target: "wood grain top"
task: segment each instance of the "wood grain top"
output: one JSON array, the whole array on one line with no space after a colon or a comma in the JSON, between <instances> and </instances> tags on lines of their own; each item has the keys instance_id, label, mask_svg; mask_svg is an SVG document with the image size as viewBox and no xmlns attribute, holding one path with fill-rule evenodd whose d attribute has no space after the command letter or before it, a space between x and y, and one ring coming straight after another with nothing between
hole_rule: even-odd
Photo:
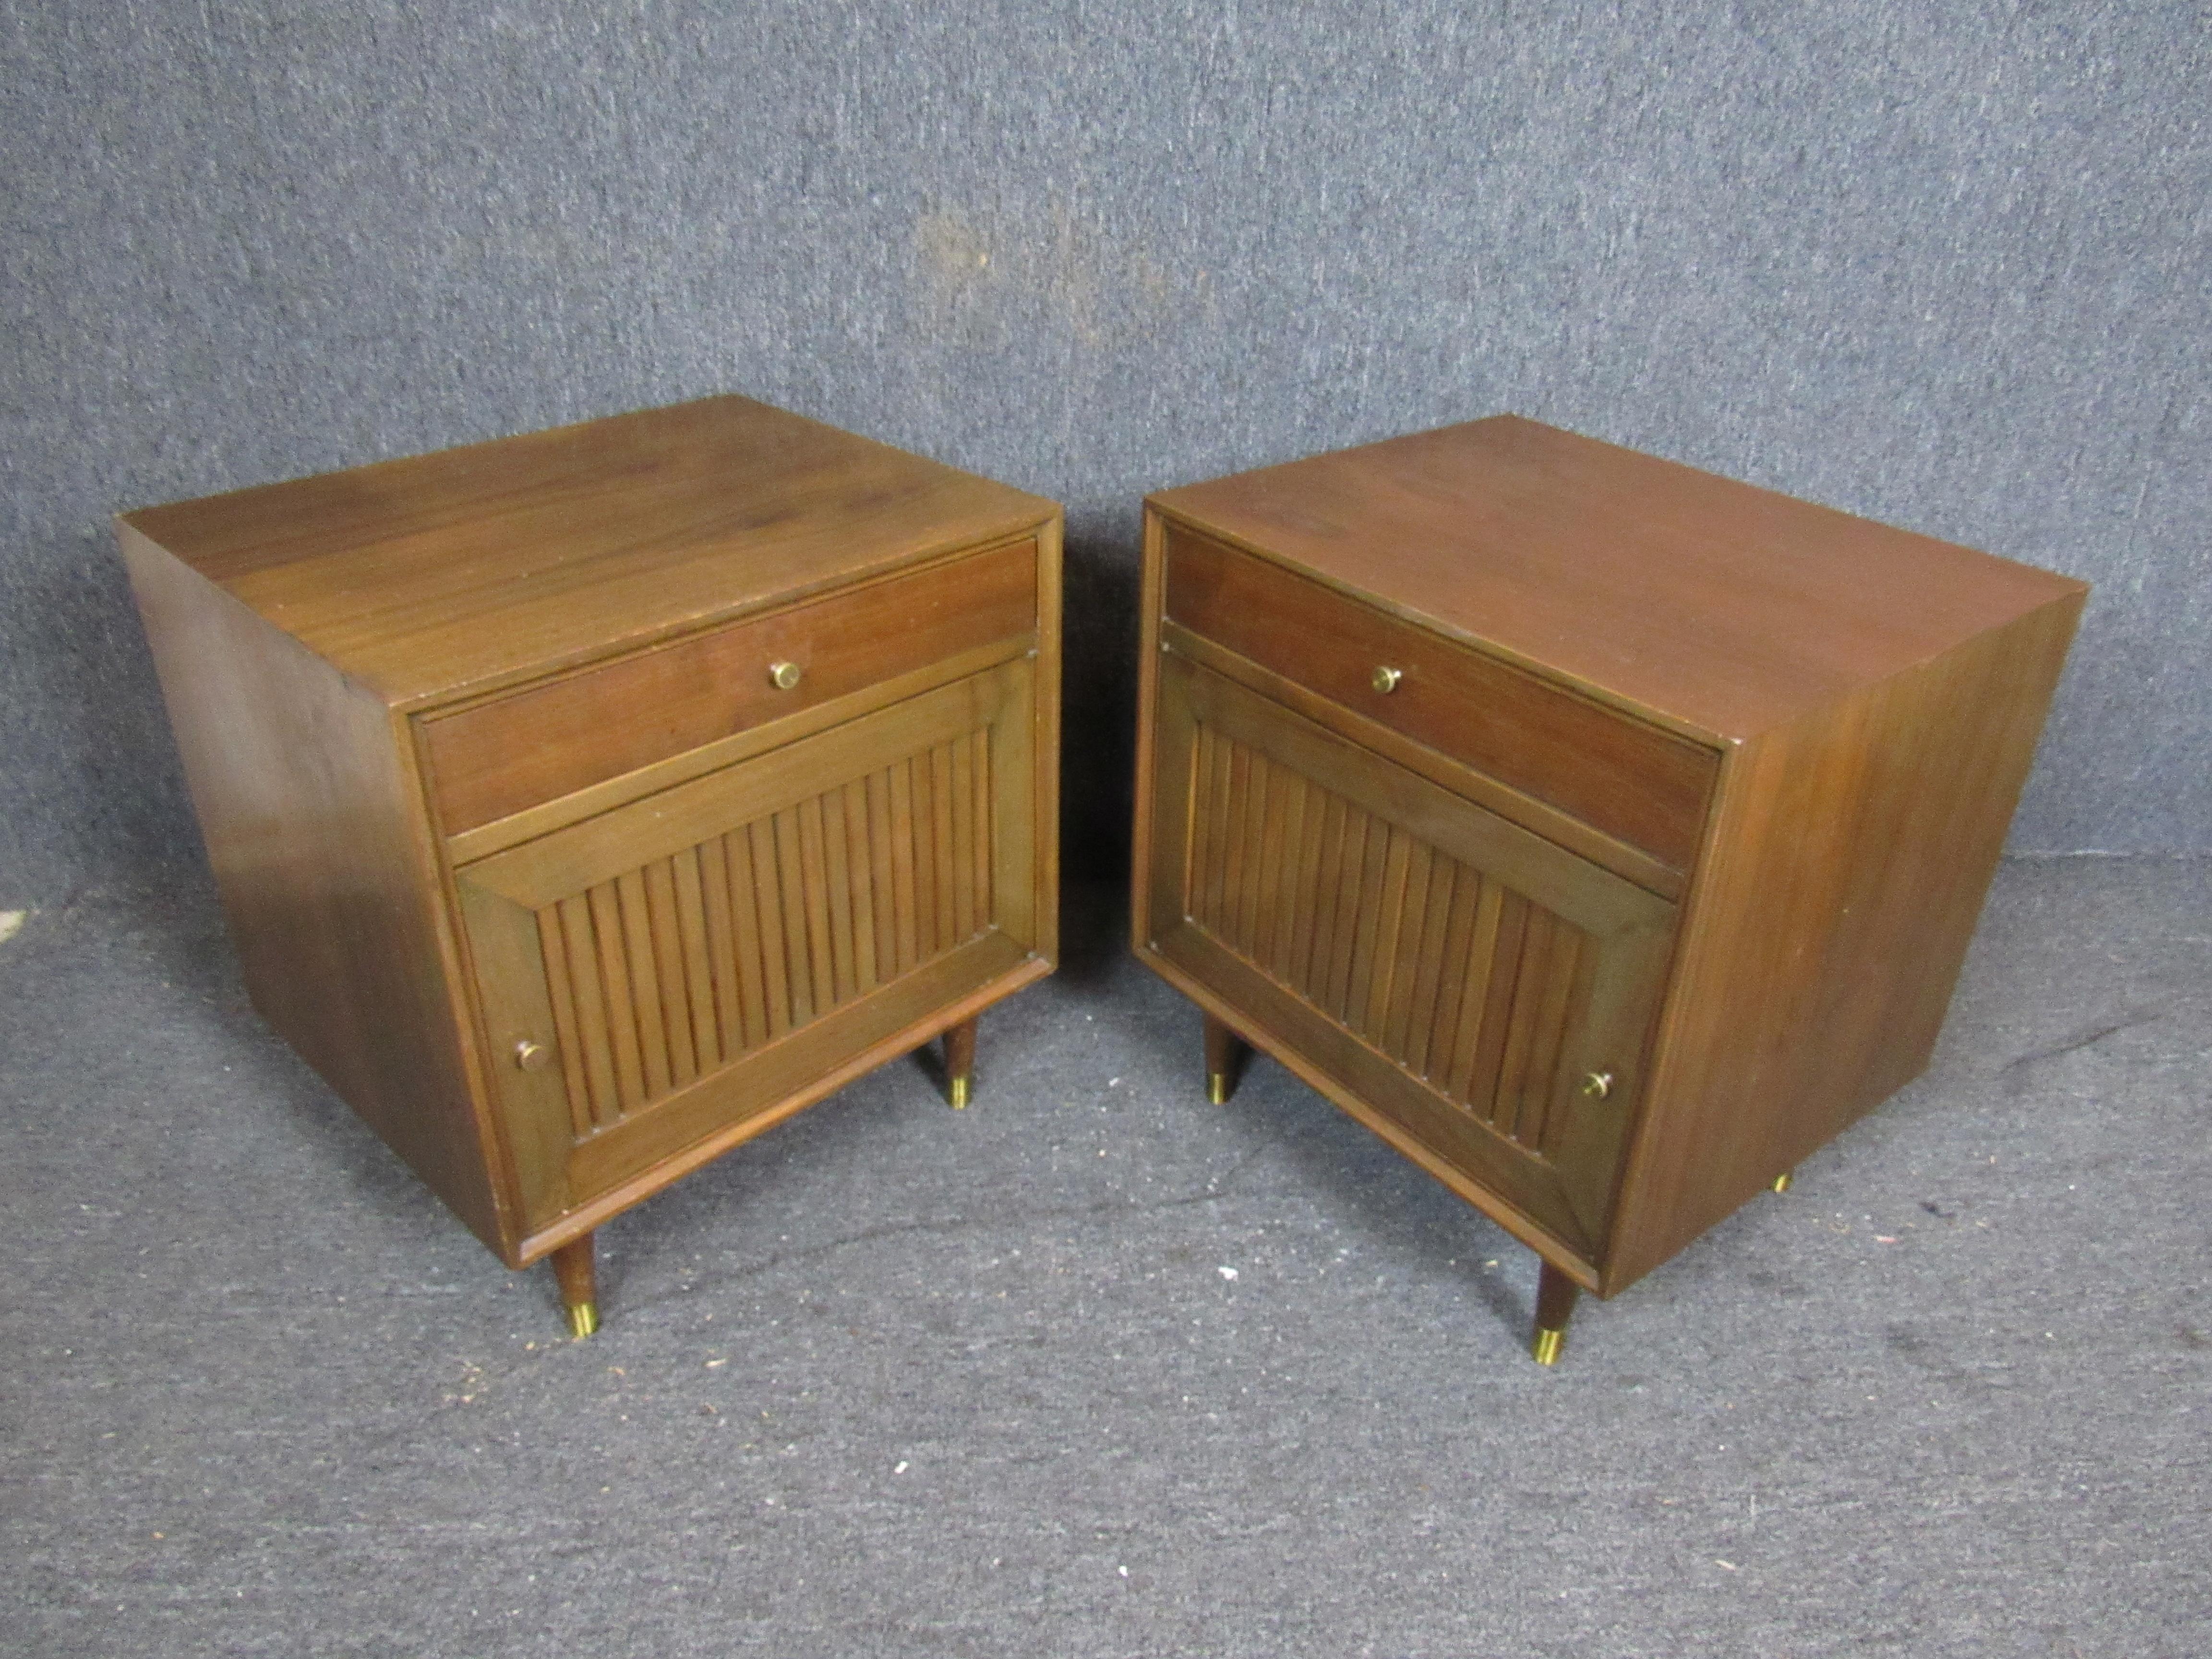
<instances>
[{"instance_id":1,"label":"wood grain top","mask_svg":"<svg viewBox=\"0 0 2212 1659\"><path fill-rule=\"evenodd\" d=\"M1963 641L2047 604L2087 592L2077 580L1709 474L1512 416L1500 416L1160 492L1150 502L1173 517L1307 570L1337 586L1720 742L1740 741L1933 658Z\"/></svg>"},{"instance_id":2,"label":"wood grain top","mask_svg":"<svg viewBox=\"0 0 2212 1659\"><path fill-rule=\"evenodd\" d=\"M127 514L120 520L395 705L424 706L800 597L1048 521L1059 511L1053 502L738 396L725 396Z\"/></svg>"}]
</instances>

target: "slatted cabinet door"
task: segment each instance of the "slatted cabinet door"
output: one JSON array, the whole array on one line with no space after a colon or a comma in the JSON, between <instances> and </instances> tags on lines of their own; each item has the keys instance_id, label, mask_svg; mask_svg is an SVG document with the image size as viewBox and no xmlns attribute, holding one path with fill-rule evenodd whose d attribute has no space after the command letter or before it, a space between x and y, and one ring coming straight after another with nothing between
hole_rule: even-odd
<instances>
[{"instance_id":1,"label":"slatted cabinet door","mask_svg":"<svg viewBox=\"0 0 2212 1659\"><path fill-rule=\"evenodd\" d=\"M457 871L470 950L529 1227L535 1231L673 1152L769 1109L869 1047L1019 964L1035 943L1030 740L1034 668L1025 658L542 836Z\"/></svg>"},{"instance_id":2,"label":"slatted cabinet door","mask_svg":"<svg viewBox=\"0 0 2212 1659\"><path fill-rule=\"evenodd\" d=\"M1157 949L1341 1085L1435 1159L1472 1176L1588 1261L1598 1259L1674 922L1675 906L1233 683L1171 654L1162 660L1150 902Z\"/></svg>"}]
</instances>

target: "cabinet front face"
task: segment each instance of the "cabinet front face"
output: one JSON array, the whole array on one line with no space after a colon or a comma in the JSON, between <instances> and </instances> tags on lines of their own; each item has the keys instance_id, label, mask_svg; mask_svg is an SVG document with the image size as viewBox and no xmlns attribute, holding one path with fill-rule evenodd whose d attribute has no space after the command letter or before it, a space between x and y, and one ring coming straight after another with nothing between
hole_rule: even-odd
<instances>
[{"instance_id":1,"label":"cabinet front face","mask_svg":"<svg viewBox=\"0 0 2212 1659\"><path fill-rule=\"evenodd\" d=\"M526 1227L534 1231L684 1148L769 1109L901 1030L1019 965L1035 944L1034 663L1025 657L525 842L456 871L494 1075L518 1170Z\"/></svg>"},{"instance_id":2,"label":"cabinet front face","mask_svg":"<svg viewBox=\"0 0 2212 1659\"><path fill-rule=\"evenodd\" d=\"M1248 1034L1289 1048L1353 1096L1394 1139L1467 1177L1587 1261L1601 1255L1626 1132L1640 1092L1644 1039L1658 1000L1674 918L1674 906L1247 689L1171 653L1161 657L1154 727L1147 904L1151 949L1239 1010Z\"/></svg>"}]
</instances>

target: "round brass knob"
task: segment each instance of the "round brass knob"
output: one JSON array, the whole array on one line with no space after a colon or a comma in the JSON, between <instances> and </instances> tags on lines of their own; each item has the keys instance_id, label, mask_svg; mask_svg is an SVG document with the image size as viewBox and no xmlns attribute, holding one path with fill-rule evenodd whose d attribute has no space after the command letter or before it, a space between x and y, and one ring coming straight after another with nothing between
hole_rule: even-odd
<instances>
[{"instance_id":1,"label":"round brass knob","mask_svg":"<svg viewBox=\"0 0 2212 1659\"><path fill-rule=\"evenodd\" d=\"M785 690L794 689L800 684L802 671L799 665L789 661L779 661L771 665L769 671L771 682L775 688Z\"/></svg>"},{"instance_id":2,"label":"round brass knob","mask_svg":"<svg viewBox=\"0 0 2212 1659\"><path fill-rule=\"evenodd\" d=\"M526 1072L542 1071L550 1064L553 1055L550 1048L532 1040L523 1039L515 1045L514 1061L519 1068Z\"/></svg>"},{"instance_id":3,"label":"round brass knob","mask_svg":"<svg viewBox=\"0 0 2212 1659\"><path fill-rule=\"evenodd\" d=\"M1582 1092L1588 1096L1601 1099L1607 1097L1612 1091L1613 1077L1610 1071L1587 1074L1582 1085Z\"/></svg>"},{"instance_id":4,"label":"round brass knob","mask_svg":"<svg viewBox=\"0 0 2212 1659\"><path fill-rule=\"evenodd\" d=\"M1374 690L1380 693L1388 694L1396 690L1403 678L1403 670L1389 666L1377 666L1372 672L1370 683Z\"/></svg>"}]
</instances>

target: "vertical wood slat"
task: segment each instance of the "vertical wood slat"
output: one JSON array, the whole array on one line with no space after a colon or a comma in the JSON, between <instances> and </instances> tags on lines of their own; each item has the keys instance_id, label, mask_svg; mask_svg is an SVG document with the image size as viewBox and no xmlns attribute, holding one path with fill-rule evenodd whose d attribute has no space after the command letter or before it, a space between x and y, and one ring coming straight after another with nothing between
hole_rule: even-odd
<instances>
[{"instance_id":1,"label":"vertical wood slat","mask_svg":"<svg viewBox=\"0 0 2212 1659\"><path fill-rule=\"evenodd\" d=\"M1520 959L1530 908L1520 895L1501 888L1498 931L1492 953L1486 994L1474 1028L1472 1046L1462 1038L1462 1050L1469 1058L1468 1073L1460 1097L1477 1116L1494 1122L1497 1106L1498 1082L1506 1041L1515 982L1514 967Z\"/></svg>"},{"instance_id":2,"label":"vertical wood slat","mask_svg":"<svg viewBox=\"0 0 2212 1659\"><path fill-rule=\"evenodd\" d=\"M1498 973L1500 932L1508 913L1507 891L1496 881L1484 880L1470 931L1467 960L1444 1085L1444 1094L1462 1107L1470 1104L1470 1080L1474 1074L1478 1048L1484 1034L1484 1024ZM1512 949L1517 949L1517 932Z\"/></svg>"},{"instance_id":3,"label":"vertical wood slat","mask_svg":"<svg viewBox=\"0 0 2212 1659\"><path fill-rule=\"evenodd\" d=\"M1417 1073L1446 1094L1448 1075L1454 1055L1458 1021L1470 959L1474 923L1486 884L1479 872L1462 866L1455 871L1452 902L1445 924L1433 1010Z\"/></svg>"},{"instance_id":4,"label":"vertical wood slat","mask_svg":"<svg viewBox=\"0 0 2212 1659\"><path fill-rule=\"evenodd\" d=\"M1413 988L1406 1006L1406 1024L1401 1037L1402 1063L1418 1077L1426 1074L1429 1046L1437 1017L1445 940L1462 879L1472 875L1443 854L1433 854L1428 890L1423 903L1423 926L1413 938L1416 960Z\"/></svg>"},{"instance_id":5,"label":"vertical wood slat","mask_svg":"<svg viewBox=\"0 0 2212 1659\"><path fill-rule=\"evenodd\" d=\"M605 882L589 889L588 898L596 951L608 1018L610 1042L617 1083L616 1105L617 1114L629 1110L647 1097L637 1027L636 1006L625 953L622 911L615 882Z\"/></svg>"},{"instance_id":6,"label":"vertical wood slat","mask_svg":"<svg viewBox=\"0 0 2212 1659\"><path fill-rule=\"evenodd\" d=\"M1236 803L1231 793L1233 775L1232 753L1235 744L1216 734L1213 744L1211 816L1216 826L1212 861L1203 894L1203 903L1209 927L1218 933L1224 893L1230 877L1230 837Z\"/></svg>"},{"instance_id":7,"label":"vertical wood slat","mask_svg":"<svg viewBox=\"0 0 2212 1659\"><path fill-rule=\"evenodd\" d=\"M1189 915L1215 938L1438 1092L1542 1156L1558 1134L1556 1102L1568 1085L1558 1074L1565 1034L1586 1006L1595 954L1583 934L1559 917L1291 769L1199 722L1194 727L1189 790L1192 820L1185 878Z\"/></svg>"},{"instance_id":8,"label":"vertical wood slat","mask_svg":"<svg viewBox=\"0 0 2212 1659\"><path fill-rule=\"evenodd\" d=\"M771 884L763 896L763 946L771 950L781 947L792 1027L802 1026L815 1017L812 964L809 955L806 890L799 811L795 806L776 812L769 821L775 857L769 875Z\"/></svg>"},{"instance_id":9,"label":"vertical wood slat","mask_svg":"<svg viewBox=\"0 0 2212 1659\"><path fill-rule=\"evenodd\" d=\"M758 929L769 1041L784 1035L794 1024L793 975L789 954L791 933L785 915L775 818L764 817L747 827L750 869Z\"/></svg>"},{"instance_id":10,"label":"vertical wood slat","mask_svg":"<svg viewBox=\"0 0 2212 1659\"><path fill-rule=\"evenodd\" d=\"M714 1009L718 1036L718 1055L734 1058L749 1046L744 1016L739 957L732 908L726 836L719 836L696 849L702 891L708 958L712 966Z\"/></svg>"},{"instance_id":11,"label":"vertical wood slat","mask_svg":"<svg viewBox=\"0 0 2212 1659\"><path fill-rule=\"evenodd\" d=\"M753 832L749 826L729 830L721 837L728 885L745 1047L751 1048L768 1042L772 1032L769 985L763 951Z\"/></svg>"},{"instance_id":12,"label":"vertical wood slat","mask_svg":"<svg viewBox=\"0 0 2212 1659\"><path fill-rule=\"evenodd\" d=\"M672 860L676 898L696 1062L701 1074L717 1069L722 1062L715 999L714 976L708 942L708 926L700 849L696 846L677 854Z\"/></svg>"},{"instance_id":13,"label":"vertical wood slat","mask_svg":"<svg viewBox=\"0 0 2212 1659\"><path fill-rule=\"evenodd\" d=\"M886 768L870 775L866 781L871 871L876 926L876 956L878 978L887 981L901 973L898 923L899 900L893 874L891 771Z\"/></svg>"},{"instance_id":14,"label":"vertical wood slat","mask_svg":"<svg viewBox=\"0 0 2212 1659\"><path fill-rule=\"evenodd\" d=\"M1372 916L1362 902L1371 876L1378 882L1388 831L1387 825L1364 811L1347 814L1346 844L1336 902L1340 911L1325 1006L1332 1016L1344 1021L1351 1005L1354 969L1360 954L1363 917Z\"/></svg>"},{"instance_id":15,"label":"vertical wood slat","mask_svg":"<svg viewBox=\"0 0 2212 1659\"><path fill-rule=\"evenodd\" d=\"M1352 810L1340 796L1327 794L1315 885L1305 901L1314 917L1309 954L1300 965L1297 988L1316 1006L1324 1000L1328 963L1333 960L1337 911L1336 894L1340 875L1346 819Z\"/></svg>"},{"instance_id":16,"label":"vertical wood slat","mask_svg":"<svg viewBox=\"0 0 2212 1659\"><path fill-rule=\"evenodd\" d=\"M1358 888L1363 874L1371 820L1364 812L1347 804L1335 882L1322 900L1332 913L1330 953L1318 972L1319 1005L1334 1017L1340 1017L1356 940Z\"/></svg>"},{"instance_id":17,"label":"vertical wood slat","mask_svg":"<svg viewBox=\"0 0 2212 1659\"><path fill-rule=\"evenodd\" d=\"M1577 975L1582 935L1567 925L1554 922L1542 994L1535 1005L1516 1131L1516 1139L1539 1152L1552 1137L1550 1122L1559 1093L1557 1075L1571 999Z\"/></svg>"},{"instance_id":18,"label":"vertical wood slat","mask_svg":"<svg viewBox=\"0 0 2212 1659\"><path fill-rule=\"evenodd\" d=\"M574 973L568 958L560 906L549 906L537 915L540 947L545 963L559 1058L562 1069L573 1136L580 1139L592 1130L591 1098L576 1010Z\"/></svg>"},{"instance_id":19,"label":"vertical wood slat","mask_svg":"<svg viewBox=\"0 0 2212 1659\"><path fill-rule=\"evenodd\" d=\"M584 1072L588 1084L591 1121L595 1124L612 1121L620 1115L621 1101L589 897L581 894L562 900L558 905L566 960L571 977Z\"/></svg>"},{"instance_id":20,"label":"vertical wood slat","mask_svg":"<svg viewBox=\"0 0 2212 1659\"><path fill-rule=\"evenodd\" d=\"M1559 1150L1571 1115L1559 1109L1559 1103L1580 1085L1580 1078L1560 1074L1566 1054L1565 1033L1579 1027L1589 1014L1596 979L1600 953L1587 937L1578 935L1573 969L1565 1007L1558 1021L1559 1042L1551 1062L1551 1082L1547 1099L1551 1103L1536 1150L1548 1158Z\"/></svg>"},{"instance_id":21,"label":"vertical wood slat","mask_svg":"<svg viewBox=\"0 0 2212 1659\"><path fill-rule=\"evenodd\" d=\"M661 859L645 866L647 906L655 964L656 981L661 990L662 1016L670 1067L670 1088L681 1088L695 1079L700 1070L691 1029L690 999L672 859Z\"/></svg>"},{"instance_id":22,"label":"vertical wood slat","mask_svg":"<svg viewBox=\"0 0 2212 1659\"><path fill-rule=\"evenodd\" d=\"M1243 819L1237 834L1244 853L1231 923L1237 948L1249 957L1254 955L1261 887L1266 874L1265 823L1277 769L1256 750L1249 757Z\"/></svg>"},{"instance_id":23,"label":"vertical wood slat","mask_svg":"<svg viewBox=\"0 0 2212 1659\"><path fill-rule=\"evenodd\" d=\"M1403 1061L1416 984L1422 965L1418 949L1426 927L1429 894L1435 857L1428 845L1408 836L1403 875L1399 884L1390 948L1383 964L1387 973L1386 989L1373 1023L1376 1041L1387 1054Z\"/></svg>"},{"instance_id":24,"label":"vertical wood slat","mask_svg":"<svg viewBox=\"0 0 2212 1659\"><path fill-rule=\"evenodd\" d=\"M799 873L811 1013L817 1018L831 1010L836 1003L824 841L824 817L822 800L817 796L801 802L796 810L800 854Z\"/></svg>"},{"instance_id":25,"label":"vertical wood slat","mask_svg":"<svg viewBox=\"0 0 2212 1659\"><path fill-rule=\"evenodd\" d=\"M823 850L823 879L828 904L828 929L832 1006L840 1006L854 995L857 981L852 921L852 886L842 788L828 791L818 799Z\"/></svg>"},{"instance_id":26,"label":"vertical wood slat","mask_svg":"<svg viewBox=\"0 0 2212 1659\"><path fill-rule=\"evenodd\" d=\"M1385 864L1375 902L1374 944L1369 961L1367 989L1358 1029L1377 1046L1384 1046L1384 1033L1395 988L1395 979L1412 864L1412 837L1393 826L1388 840Z\"/></svg>"},{"instance_id":27,"label":"vertical wood slat","mask_svg":"<svg viewBox=\"0 0 2212 1659\"><path fill-rule=\"evenodd\" d=\"M635 1031L642 1064L644 1099L654 1098L668 1091L670 1072L666 1030L642 869L626 872L614 879L622 923L622 943L627 960L633 1003Z\"/></svg>"},{"instance_id":28,"label":"vertical wood slat","mask_svg":"<svg viewBox=\"0 0 2212 1659\"><path fill-rule=\"evenodd\" d=\"M1273 963L1281 890L1285 876L1283 848L1294 775L1286 769L1273 765L1268 769L1259 836L1260 856L1251 886L1254 911L1249 927L1252 958L1266 966Z\"/></svg>"},{"instance_id":29,"label":"vertical wood slat","mask_svg":"<svg viewBox=\"0 0 2212 1659\"><path fill-rule=\"evenodd\" d=\"M1275 853L1271 860L1267 914L1262 918L1266 967L1279 979L1283 979L1296 929L1295 902L1300 869L1300 847L1308 787L1302 775L1285 768L1280 771L1283 799Z\"/></svg>"},{"instance_id":30,"label":"vertical wood slat","mask_svg":"<svg viewBox=\"0 0 2212 1659\"><path fill-rule=\"evenodd\" d=\"M852 885L850 901L856 994L865 994L880 983L877 954L878 932L875 911L875 866L870 841L871 820L866 778L847 782L843 789L843 811L847 838L847 866Z\"/></svg>"},{"instance_id":31,"label":"vertical wood slat","mask_svg":"<svg viewBox=\"0 0 2212 1659\"><path fill-rule=\"evenodd\" d=\"M1279 979L1293 987L1302 985L1311 946L1313 914L1310 896L1316 878L1326 798L1324 793L1300 776L1297 808L1293 818L1294 836L1286 831L1286 878L1283 898L1285 915L1278 925Z\"/></svg>"},{"instance_id":32,"label":"vertical wood slat","mask_svg":"<svg viewBox=\"0 0 2212 1659\"><path fill-rule=\"evenodd\" d=\"M912 860L915 879L915 914L917 961L930 959L943 947L937 932L937 862L935 844L935 808L930 763L927 753L911 757L907 763L913 800L912 836Z\"/></svg>"},{"instance_id":33,"label":"vertical wood slat","mask_svg":"<svg viewBox=\"0 0 2212 1659\"><path fill-rule=\"evenodd\" d=\"M1513 993L1507 1018L1505 1041L1499 1057L1492 1116L1492 1126L1509 1137L1519 1138L1523 1097L1532 1048L1536 1041L1536 1012L1548 974L1553 940L1550 914L1533 905L1528 910L1517 961L1513 964Z\"/></svg>"},{"instance_id":34,"label":"vertical wood slat","mask_svg":"<svg viewBox=\"0 0 2212 1659\"><path fill-rule=\"evenodd\" d=\"M991 925L997 802L991 791L989 728L952 738L545 906L535 917L574 1139L580 1139L976 936Z\"/></svg>"},{"instance_id":35,"label":"vertical wood slat","mask_svg":"<svg viewBox=\"0 0 2212 1659\"><path fill-rule=\"evenodd\" d=\"M963 941L973 937L976 929L975 894L973 763L971 745L964 734L946 745L950 782L950 832L947 850L951 860L952 931L955 940Z\"/></svg>"},{"instance_id":36,"label":"vertical wood slat","mask_svg":"<svg viewBox=\"0 0 2212 1659\"><path fill-rule=\"evenodd\" d=\"M993 872L997 852L992 830L994 820L991 763L991 735L987 729L972 733L969 742L972 751L971 804L973 890L976 933L990 928L996 917Z\"/></svg>"},{"instance_id":37,"label":"vertical wood slat","mask_svg":"<svg viewBox=\"0 0 2212 1659\"><path fill-rule=\"evenodd\" d=\"M960 942L958 889L963 870L967 863L966 848L958 842L958 799L962 787L954 775L954 745L948 742L932 750L929 758L933 783L933 838L938 872L939 951L950 949Z\"/></svg>"},{"instance_id":38,"label":"vertical wood slat","mask_svg":"<svg viewBox=\"0 0 2212 1659\"><path fill-rule=\"evenodd\" d=\"M902 760L889 769L890 824L896 930L896 967L900 973L911 969L920 958L919 903L914 842L915 822L910 766Z\"/></svg>"},{"instance_id":39,"label":"vertical wood slat","mask_svg":"<svg viewBox=\"0 0 2212 1659\"><path fill-rule=\"evenodd\" d=\"M1215 912L1221 937L1237 949L1236 920L1241 903L1243 878L1248 848L1243 826L1250 778L1251 751L1242 744L1231 743L1224 745L1229 765L1223 824L1224 832L1221 877Z\"/></svg>"}]
</instances>

